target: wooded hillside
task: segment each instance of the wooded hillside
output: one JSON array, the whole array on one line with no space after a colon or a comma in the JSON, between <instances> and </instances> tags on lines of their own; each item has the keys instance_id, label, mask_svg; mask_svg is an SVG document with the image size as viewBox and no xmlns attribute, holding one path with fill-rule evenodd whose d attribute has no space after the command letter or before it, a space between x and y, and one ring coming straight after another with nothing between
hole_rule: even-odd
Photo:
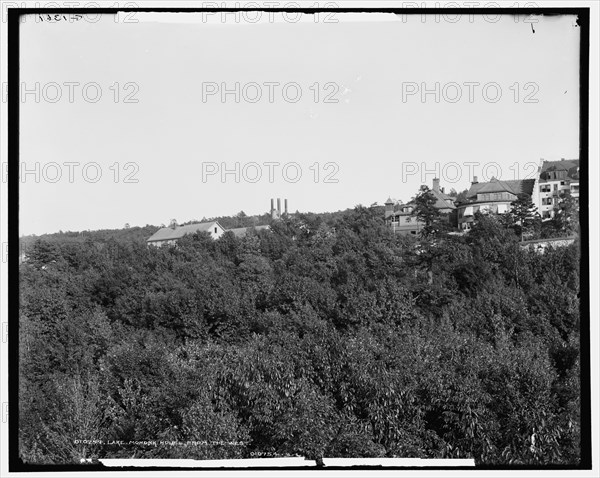
<instances>
[{"instance_id":1,"label":"wooded hillside","mask_svg":"<svg viewBox=\"0 0 600 478\"><path fill-rule=\"evenodd\" d=\"M577 464L579 459L579 244L537 254L519 247L519 235L492 216L481 217L468 236L439 234L434 240L394 236L384 224L380 208L359 208L327 216L298 214L272 223L272 229L237 238L228 233L216 242L201 234L185 237L176 247L148 248L141 237L87 235L81 240L37 240L27 248L27 260L20 265L20 452L27 463L69 463L92 457L226 458L297 455L310 457L474 457L478 464ZM157 445L129 445L130 441L157 440ZM98 444L82 444L74 440L99 440ZM190 441L200 442L192 447L175 444Z\"/></svg>"}]
</instances>

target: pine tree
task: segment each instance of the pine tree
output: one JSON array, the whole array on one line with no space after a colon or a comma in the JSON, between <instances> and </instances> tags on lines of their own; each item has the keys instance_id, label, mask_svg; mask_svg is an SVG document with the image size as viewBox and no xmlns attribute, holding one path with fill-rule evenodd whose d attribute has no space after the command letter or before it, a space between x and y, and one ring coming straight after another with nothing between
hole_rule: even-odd
<instances>
[{"instance_id":1,"label":"pine tree","mask_svg":"<svg viewBox=\"0 0 600 478\"><path fill-rule=\"evenodd\" d=\"M437 199L426 185L422 185L419 192L413 201L415 205L412 215L417 217L418 221L423 224L420 234L422 238L426 239L438 237L448 229L449 223L446 216L442 214L436 206Z\"/></svg>"},{"instance_id":2,"label":"pine tree","mask_svg":"<svg viewBox=\"0 0 600 478\"><path fill-rule=\"evenodd\" d=\"M541 219L536 207L532 201L531 196L524 193L520 193L515 201L511 202L511 209L508 215L513 228L522 242L524 239L524 235L525 231L534 231L540 227L541 223Z\"/></svg>"},{"instance_id":3,"label":"pine tree","mask_svg":"<svg viewBox=\"0 0 600 478\"><path fill-rule=\"evenodd\" d=\"M557 206L554 209L554 215L552 220L553 228L558 234L568 236L578 232L579 228L579 205L577 200L571 196L569 192L565 192L561 194L561 199Z\"/></svg>"}]
</instances>

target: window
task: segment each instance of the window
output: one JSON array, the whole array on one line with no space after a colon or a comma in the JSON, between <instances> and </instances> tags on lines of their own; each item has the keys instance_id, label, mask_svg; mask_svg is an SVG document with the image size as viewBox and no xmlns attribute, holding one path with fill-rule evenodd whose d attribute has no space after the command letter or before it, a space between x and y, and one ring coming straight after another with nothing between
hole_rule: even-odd
<instances>
[{"instance_id":1,"label":"window","mask_svg":"<svg viewBox=\"0 0 600 478\"><path fill-rule=\"evenodd\" d=\"M540 186L540 192L550 192L551 190L551 186L549 184L545 184Z\"/></svg>"},{"instance_id":2,"label":"window","mask_svg":"<svg viewBox=\"0 0 600 478\"><path fill-rule=\"evenodd\" d=\"M216 235L217 231L217 227L214 228L214 232Z\"/></svg>"},{"instance_id":3,"label":"window","mask_svg":"<svg viewBox=\"0 0 600 478\"><path fill-rule=\"evenodd\" d=\"M416 235L416 231L412 230L414 231L411 231L411 234Z\"/></svg>"}]
</instances>

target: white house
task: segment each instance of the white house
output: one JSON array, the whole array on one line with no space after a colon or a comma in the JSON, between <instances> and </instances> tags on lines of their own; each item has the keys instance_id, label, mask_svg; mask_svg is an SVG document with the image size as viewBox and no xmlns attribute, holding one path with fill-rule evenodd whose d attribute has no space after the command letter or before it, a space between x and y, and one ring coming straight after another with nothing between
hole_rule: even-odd
<instances>
[{"instance_id":1,"label":"white house","mask_svg":"<svg viewBox=\"0 0 600 478\"><path fill-rule=\"evenodd\" d=\"M165 245L172 245L187 234L193 234L199 232L208 232L213 239L217 239L223 235L225 231L223 227L216 221L199 223L182 226L165 227L160 229L147 240L147 244L159 247Z\"/></svg>"},{"instance_id":2,"label":"white house","mask_svg":"<svg viewBox=\"0 0 600 478\"><path fill-rule=\"evenodd\" d=\"M579 160L562 160L558 161L542 161L540 168L539 179L539 203L537 204L538 210L543 219L550 219L554 214L554 209L562 199L561 195L565 193L577 199L579 198Z\"/></svg>"}]
</instances>

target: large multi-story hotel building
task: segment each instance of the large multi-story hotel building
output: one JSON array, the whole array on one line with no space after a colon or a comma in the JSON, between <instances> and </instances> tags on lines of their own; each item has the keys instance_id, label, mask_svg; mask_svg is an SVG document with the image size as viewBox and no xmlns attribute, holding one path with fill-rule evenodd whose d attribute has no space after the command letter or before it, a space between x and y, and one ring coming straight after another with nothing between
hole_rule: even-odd
<instances>
[{"instance_id":1,"label":"large multi-story hotel building","mask_svg":"<svg viewBox=\"0 0 600 478\"><path fill-rule=\"evenodd\" d=\"M537 178L520 180L502 180L492 177L489 182L480 182L474 177L465 199L460 202L445 194L443 189L439 185L439 179L434 179L432 192L437 200L436 206L442 213L451 213L449 217L456 218L452 222L457 225L460 231L469 231L474 221L476 212L501 214L511 210L511 203L517 199L520 194L528 194L543 220L548 220L554 216L554 211L566 195L579 199L579 160L546 161L542 159L538 171ZM396 232L404 234L418 234L422 226L412 213L415 205L411 202L405 204L389 199L385 204L385 221Z\"/></svg>"},{"instance_id":2,"label":"large multi-story hotel building","mask_svg":"<svg viewBox=\"0 0 600 478\"><path fill-rule=\"evenodd\" d=\"M536 205L543 220L552 218L554 215L554 209L566 194L574 198L579 199L579 160L567 160L563 159L559 161L546 161L542 160L539 170L539 183L538 187L539 201Z\"/></svg>"}]
</instances>

